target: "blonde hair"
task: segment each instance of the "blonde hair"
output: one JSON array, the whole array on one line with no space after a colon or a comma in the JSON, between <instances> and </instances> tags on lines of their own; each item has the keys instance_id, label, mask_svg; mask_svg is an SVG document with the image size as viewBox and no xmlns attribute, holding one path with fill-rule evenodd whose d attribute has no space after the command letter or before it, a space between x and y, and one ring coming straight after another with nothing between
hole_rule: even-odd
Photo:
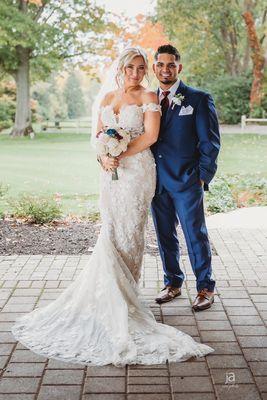
<instances>
[{"instance_id":1,"label":"blonde hair","mask_svg":"<svg viewBox=\"0 0 267 400\"><path fill-rule=\"evenodd\" d=\"M149 81L148 72L148 59L146 54L144 50L140 47L130 47L132 48L127 48L119 55L117 72L116 75L115 79L118 86L120 89L123 85L124 81L124 68L136 57L141 56L144 60L146 72L145 76L148 82Z\"/></svg>"}]
</instances>

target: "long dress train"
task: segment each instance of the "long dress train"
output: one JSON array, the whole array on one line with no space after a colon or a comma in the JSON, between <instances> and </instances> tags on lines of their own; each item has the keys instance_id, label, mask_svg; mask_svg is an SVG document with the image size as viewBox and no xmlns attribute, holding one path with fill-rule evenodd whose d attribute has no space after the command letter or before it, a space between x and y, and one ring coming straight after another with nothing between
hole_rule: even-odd
<instances>
[{"instance_id":1,"label":"long dress train","mask_svg":"<svg viewBox=\"0 0 267 400\"><path fill-rule=\"evenodd\" d=\"M194 341L192 337L170 326L157 322L149 307L141 298L138 287L141 269L144 246L144 230L147 219L149 207L155 191L156 179L155 161L149 149L130 157L125 158L118 169L119 180L113 181L109 172L101 171L100 186L100 207L102 226L97 242L89 261L75 281L60 294L58 298L43 308L39 308L18 319L12 327L13 335L26 347L43 356L69 362L93 365L104 365L112 363L116 366L122 366L128 364L154 364L165 363L167 359L172 362L183 361L194 356L203 356L213 351L211 347ZM160 112L159 106L152 103L141 106L129 105L122 107L119 115L115 114L111 106L101 107L101 117L105 126L114 128L121 127L130 131L133 138L143 133L144 111Z\"/></svg>"}]
</instances>

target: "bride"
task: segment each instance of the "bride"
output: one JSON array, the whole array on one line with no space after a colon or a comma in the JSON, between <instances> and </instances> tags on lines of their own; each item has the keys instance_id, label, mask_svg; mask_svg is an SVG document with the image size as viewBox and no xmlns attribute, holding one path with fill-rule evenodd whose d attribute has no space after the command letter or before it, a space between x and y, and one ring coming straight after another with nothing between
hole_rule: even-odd
<instances>
[{"instance_id":1,"label":"bride","mask_svg":"<svg viewBox=\"0 0 267 400\"><path fill-rule=\"evenodd\" d=\"M159 131L161 110L156 94L143 88L142 82L147 73L148 65L146 54L139 48L127 48L118 58L116 65L116 76L117 88L104 96L100 104L98 115L97 132L103 127L116 128L120 127L131 133L131 141L126 152L117 159L104 157L100 160L103 166L100 178L100 207L102 223L101 231L93 252L86 266L73 283L61 293L57 299L45 307L36 309L17 320L12 329L15 338L28 348L43 356L69 362L93 365L113 364L118 367L128 364L154 364L183 361L195 356L200 357L214 351L211 347L196 342L188 335L170 326L157 322L147 303L142 300L138 289L144 246L144 229L147 219L149 207L155 191L156 179L155 161L149 148L157 139ZM119 180L112 180L111 171L118 167Z\"/></svg>"}]
</instances>

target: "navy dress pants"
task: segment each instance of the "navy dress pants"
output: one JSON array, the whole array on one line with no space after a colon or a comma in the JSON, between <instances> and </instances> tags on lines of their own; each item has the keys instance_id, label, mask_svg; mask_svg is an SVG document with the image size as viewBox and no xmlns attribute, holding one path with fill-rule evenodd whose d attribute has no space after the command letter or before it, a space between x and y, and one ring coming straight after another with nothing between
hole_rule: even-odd
<instances>
[{"instance_id":1,"label":"navy dress pants","mask_svg":"<svg viewBox=\"0 0 267 400\"><path fill-rule=\"evenodd\" d=\"M214 291L215 282L211 277L212 272L211 261L211 252L205 220L203 202L204 191L200 183L197 182L186 190L177 192L169 192L165 189L160 193L154 196L151 207L153 219L156 231L160 254L162 260L164 272L164 284L176 287L181 287L184 280L184 274L180 266L179 244L176 229L179 222L185 237L191 265L196 278L196 282L197 292L206 287L210 291Z\"/></svg>"}]
</instances>

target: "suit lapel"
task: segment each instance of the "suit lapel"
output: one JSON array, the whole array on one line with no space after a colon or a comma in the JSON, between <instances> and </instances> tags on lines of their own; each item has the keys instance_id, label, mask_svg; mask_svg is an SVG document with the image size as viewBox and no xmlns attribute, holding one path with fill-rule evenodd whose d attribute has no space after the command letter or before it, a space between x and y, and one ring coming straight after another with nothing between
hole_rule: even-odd
<instances>
[{"instance_id":1,"label":"suit lapel","mask_svg":"<svg viewBox=\"0 0 267 400\"><path fill-rule=\"evenodd\" d=\"M181 105L175 105L171 104L167 112L166 117L164 123L164 127L167 127L175 114L178 115L180 111L181 107ZM176 95L179 93L181 93L184 97L187 89L187 87L181 80L180 83L176 91L175 95Z\"/></svg>"}]
</instances>

